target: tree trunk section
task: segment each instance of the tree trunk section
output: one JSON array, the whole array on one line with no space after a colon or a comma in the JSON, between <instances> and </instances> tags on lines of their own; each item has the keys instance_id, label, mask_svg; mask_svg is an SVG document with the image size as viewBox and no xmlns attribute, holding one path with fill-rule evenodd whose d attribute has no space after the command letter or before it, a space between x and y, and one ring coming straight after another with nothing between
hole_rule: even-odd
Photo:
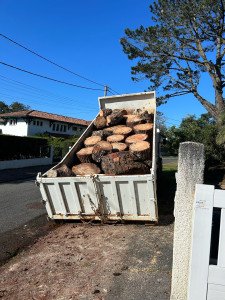
<instances>
[{"instance_id":1,"label":"tree trunk section","mask_svg":"<svg viewBox=\"0 0 225 300\"><path fill-rule=\"evenodd\" d=\"M70 168L65 164L61 166L61 167L54 170L51 170L47 172L47 176L48 178L61 177L70 177L74 176L74 174Z\"/></svg>"},{"instance_id":2,"label":"tree trunk section","mask_svg":"<svg viewBox=\"0 0 225 300\"><path fill-rule=\"evenodd\" d=\"M132 135L126 138L125 142L128 146L139 141L148 141L149 138L147 134L135 134L133 135Z\"/></svg>"},{"instance_id":3,"label":"tree trunk section","mask_svg":"<svg viewBox=\"0 0 225 300\"><path fill-rule=\"evenodd\" d=\"M113 110L112 114L107 116L106 118L107 122L108 127L109 126L113 126L118 124L124 119L123 115L120 110Z\"/></svg>"},{"instance_id":4,"label":"tree trunk section","mask_svg":"<svg viewBox=\"0 0 225 300\"><path fill-rule=\"evenodd\" d=\"M81 163L81 164L73 166L72 170L75 175L90 175L99 174L101 171L99 167L96 166L98 165L91 163Z\"/></svg>"},{"instance_id":5,"label":"tree trunk section","mask_svg":"<svg viewBox=\"0 0 225 300\"><path fill-rule=\"evenodd\" d=\"M105 174L120 175L145 174L150 172L150 171L148 167L143 162L135 161L133 159L132 154L128 151L121 151L123 152L118 152L110 154L107 155L102 158L101 167Z\"/></svg>"},{"instance_id":6,"label":"tree trunk section","mask_svg":"<svg viewBox=\"0 0 225 300\"><path fill-rule=\"evenodd\" d=\"M99 136L92 136L87 138L86 138L84 142L85 147L92 147L97 143L101 141L101 137Z\"/></svg>"},{"instance_id":7,"label":"tree trunk section","mask_svg":"<svg viewBox=\"0 0 225 300\"><path fill-rule=\"evenodd\" d=\"M133 130L132 129L132 128L124 126L125 127L120 127L115 129L113 132L113 134L118 135L122 135L126 138L129 134L131 134Z\"/></svg>"},{"instance_id":8,"label":"tree trunk section","mask_svg":"<svg viewBox=\"0 0 225 300\"><path fill-rule=\"evenodd\" d=\"M75 154L77 155L77 156L80 162L85 163L91 163L92 161L92 155L93 147L85 147L87 148L83 148Z\"/></svg>"},{"instance_id":9,"label":"tree trunk section","mask_svg":"<svg viewBox=\"0 0 225 300\"><path fill-rule=\"evenodd\" d=\"M113 148L113 152L118 152L127 150L128 146L124 143L113 143L111 144Z\"/></svg>"},{"instance_id":10,"label":"tree trunk section","mask_svg":"<svg viewBox=\"0 0 225 300\"><path fill-rule=\"evenodd\" d=\"M106 108L105 109L101 109L99 115L106 118L106 117L112 113L112 109Z\"/></svg>"},{"instance_id":11,"label":"tree trunk section","mask_svg":"<svg viewBox=\"0 0 225 300\"><path fill-rule=\"evenodd\" d=\"M93 131L92 134L92 136L100 136L103 140L105 137L105 135L103 130L96 130L98 131Z\"/></svg>"},{"instance_id":12,"label":"tree trunk section","mask_svg":"<svg viewBox=\"0 0 225 300\"><path fill-rule=\"evenodd\" d=\"M92 155L92 159L97 162L100 163L104 155L111 153L113 149L111 144L109 142L105 141L99 141L93 148Z\"/></svg>"},{"instance_id":13,"label":"tree trunk section","mask_svg":"<svg viewBox=\"0 0 225 300\"><path fill-rule=\"evenodd\" d=\"M132 154L134 158L134 160L143 160L141 161L149 160L150 158L151 151L150 150L150 143L149 143L145 141L141 141L134 143L130 145L129 149Z\"/></svg>"},{"instance_id":14,"label":"tree trunk section","mask_svg":"<svg viewBox=\"0 0 225 300\"><path fill-rule=\"evenodd\" d=\"M97 129L104 129L102 128L106 127L106 118L102 116L97 116L95 120L94 119L94 124Z\"/></svg>"},{"instance_id":15,"label":"tree trunk section","mask_svg":"<svg viewBox=\"0 0 225 300\"><path fill-rule=\"evenodd\" d=\"M134 132L138 134L146 134L150 136L152 136L153 128L153 124L151 123L146 123L144 124L139 124L133 127Z\"/></svg>"},{"instance_id":16,"label":"tree trunk section","mask_svg":"<svg viewBox=\"0 0 225 300\"><path fill-rule=\"evenodd\" d=\"M123 136L125 135L118 135L114 134L116 135L112 135L108 137L107 136L107 141L111 143L123 142L125 137Z\"/></svg>"}]
</instances>

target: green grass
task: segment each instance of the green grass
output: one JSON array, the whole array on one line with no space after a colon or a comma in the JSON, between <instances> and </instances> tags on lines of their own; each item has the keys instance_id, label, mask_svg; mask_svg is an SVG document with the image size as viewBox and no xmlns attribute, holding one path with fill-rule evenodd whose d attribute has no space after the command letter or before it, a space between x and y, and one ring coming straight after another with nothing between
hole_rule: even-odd
<instances>
[{"instance_id":1,"label":"green grass","mask_svg":"<svg viewBox=\"0 0 225 300\"><path fill-rule=\"evenodd\" d=\"M163 171L172 171L176 172L177 171L178 163L176 162L169 162L171 163L167 163L163 165Z\"/></svg>"}]
</instances>

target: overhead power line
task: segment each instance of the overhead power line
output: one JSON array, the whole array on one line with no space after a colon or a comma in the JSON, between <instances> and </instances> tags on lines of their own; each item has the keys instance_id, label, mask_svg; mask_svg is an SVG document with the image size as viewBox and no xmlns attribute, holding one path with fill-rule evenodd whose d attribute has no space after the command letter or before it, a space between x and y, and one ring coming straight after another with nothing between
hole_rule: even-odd
<instances>
[{"instance_id":1,"label":"overhead power line","mask_svg":"<svg viewBox=\"0 0 225 300\"><path fill-rule=\"evenodd\" d=\"M105 91L102 89L98 89L87 87L81 86L74 84L66 82L51 78L46 76L31 72L32 71L28 71L15 66L13 66L3 62L0 62L0 64L13 68L26 73L39 77L63 84L72 86L81 88L86 89L92 90Z\"/></svg>"},{"instance_id":2,"label":"overhead power line","mask_svg":"<svg viewBox=\"0 0 225 300\"><path fill-rule=\"evenodd\" d=\"M74 72L48 59L39 54L34 51L33 51L19 43L4 35L0 33L0 36L21 47L26 50L48 62L66 71L83 79L98 85L104 87L106 86L103 84L98 83L85 77Z\"/></svg>"}]
</instances>

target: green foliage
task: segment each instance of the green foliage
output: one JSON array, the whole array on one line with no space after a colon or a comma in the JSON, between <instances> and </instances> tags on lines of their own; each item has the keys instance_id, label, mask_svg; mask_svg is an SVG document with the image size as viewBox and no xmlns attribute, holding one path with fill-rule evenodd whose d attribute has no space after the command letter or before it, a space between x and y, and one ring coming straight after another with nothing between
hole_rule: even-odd
<instances>
[{"instance_id":1,"label":"green foliage","mask_svg":"<svg viewBox=\"0 0 225 300\"><path fill-rule=\"evenodd\" d=\"M46 137L48 141L48 145L53 146L53 159L57 161L62 159L66 154L69 150L69 147L73 146L76 142L78 139L78 137L71 137L66 139L61 137L59 138L52 138L48 132L44 133L36 134L36 136L41 137Z\"/></svg>"},{"instance_id":2,"label":"green foliage","mask_svg":"<svg viewBox=\"0 0 225 300\"><path fill-rule=\"evenodd\" d=\"M1 147L0 156L0 160L24 159L30 158L41 157L49 156L50 152L49 151L48 140L44 138L30 137L22 137L18 136L4 135L0 134L0 141Z\"/></svg>"},{"instance_id":3,"label":"green foliage","mask_svg":"<svg viewBox=\"0 0 225 300\"><path fill-rule=\"evenodd\" d=\"M13 112L29 110L31 109L29 105L25 105L19 102L16 102L18 101L11 103L13 104L8 105L2 101L0 101L0 114Z\"/></svg>"},{"instance_id":4,"label":"green foliage","mask_svg":"<svg viewBox=\"0 0 225 300\"><path fill-rule=\"evenodd\" d=\"M179 127L177 128L174 126L167 130L167 134L168 142L166 146L167 150L173 155L178 155L179 144L183 142L189 141L203 143L205 147L206 159L212 161L222 161L225 157L225 152L224 147L216 144L216 141L218 132L218 128L215 123L215 121L211 118L209 114L202 114L200 118L197 119L195 115L189 115L183 119Z\"/></svg>"},{"instance_id":5,"label":"green foliage","mask_svg":"<svg viewBox=\"0 0 225 300\"><path fill-rule=\"evenodd\" d=\"M159 0L150 5L150 10L152 17L153 25L148 27L140 26L137 30L132 30L128 28L125 31L126 36L120 39L120 43L122 44L124 53L128 55L128 58L135 61L136 65L131 68L132 79L138 81L142 79L146 79L150 81L149 90L156 90L160 88L164 91L163 95L157 99L157 104L166 103L169 98L186 94L192 93L213 117L217 120L222 105L224 108L224 101L222 97L223 91L223 87L225 86L223 64L223 58L225 54L224 46L225 40L224 8L225 0ZM202 72L208 72L215 89L215 105L205 99L199 94L198 87Z\"/></svg>"}]
</instances>

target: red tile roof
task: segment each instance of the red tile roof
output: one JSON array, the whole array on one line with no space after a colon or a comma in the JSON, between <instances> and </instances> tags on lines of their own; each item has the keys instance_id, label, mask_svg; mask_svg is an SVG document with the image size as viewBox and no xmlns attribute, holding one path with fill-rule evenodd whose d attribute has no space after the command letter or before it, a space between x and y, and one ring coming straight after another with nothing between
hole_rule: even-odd
<instances>
[{"instance_id":1,"label":"red tile roof","mask_svg":"<svg viewBox=\"0 0 225 300\"><path fill-rule=\"evenodd\" d=\"M46 119L54 121L64 122L69 123L80 125L88 126L91 122L92 121L88 121L80 119L69 117L59 115L50 113L43 112L35 110L25 110L27 111L12 112L10 113L0 114L0 118L2 119L10 117L30 117L37 118Z\"/></svg>"}]
</instances>

